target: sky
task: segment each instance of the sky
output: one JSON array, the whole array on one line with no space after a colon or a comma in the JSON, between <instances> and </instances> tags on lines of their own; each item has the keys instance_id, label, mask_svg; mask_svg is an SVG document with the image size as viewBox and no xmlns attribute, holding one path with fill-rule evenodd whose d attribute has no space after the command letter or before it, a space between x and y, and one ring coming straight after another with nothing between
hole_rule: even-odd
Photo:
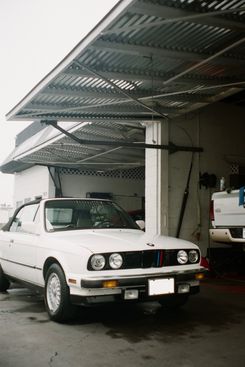
<instances>
[{"instance_id":1,"label":"sky","mask_svg":"<svg viewBox=\"0 0 245 367\"><path fill-rule=\"evenodd\" d=\"M1 48L0 69L0 165L14 148L15 138L18 133L30 124L30 122L18 122L6 121L5 115L45 76L67 55L76 44L80 42L93 27L103 18L119 0L4 0L0 0L0 44ZM14 175L0 173L0 204L13 204Z\"/></svg>"}]
</instances>

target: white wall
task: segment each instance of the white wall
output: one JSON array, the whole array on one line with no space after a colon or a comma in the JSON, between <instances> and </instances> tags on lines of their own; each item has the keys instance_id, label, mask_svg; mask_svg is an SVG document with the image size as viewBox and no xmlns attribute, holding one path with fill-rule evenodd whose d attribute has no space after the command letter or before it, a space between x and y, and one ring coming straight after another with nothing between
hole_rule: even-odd
<instances>
[{"instance_id":1,"label":"white wall","mask_svg":"<svg viewBox=\"0 0 245 367\"><path fill-rule=\"evenodd\" d=\"M15 174L15 182L14 199L14 203L15 207L20 205L25 202L33 200L38 196L46 197L50 197L54 196L54 187L48 171L47 167L35 166L31 168Z\"/></svg>"},{"instance_id":2,"label":"white wall","mask_svg":"<svg viewBox=\"0 0 245 367\"><path fill-rule=\"evenodd\" d=\"M93 176L73 175L65 174L61 174L61 182L63 194L65 196L82 197L86 197L87 192L102 192L111 193L113 196L113 201L117 202L121 206L126 210L132 210L141 208L141 197L144 196L144 180L139 180L116 178Z\"/></svg>"},{"instance_id":3,"label":"white wall","mask_svg":"<svg viewBox=\"0 0 245 367\"><path fill-rule=\"evenodd\" d=\"M144 197L144 181L142 180L127 179L107 177L93 176L88 176L73 174L61 174L60 176L63 196L80 197L86 197L87 192L102 192L111 193L113 196L113 200L116 202L126 210L140 209L142 206L142 197ZM53 182L46 167L36 166L19 173L16 173L15 178L15 189L14 202L17 207L26 201L34 200L36 196L49 197L55 197L55 191Z\"/></svg>"}]
</instances>

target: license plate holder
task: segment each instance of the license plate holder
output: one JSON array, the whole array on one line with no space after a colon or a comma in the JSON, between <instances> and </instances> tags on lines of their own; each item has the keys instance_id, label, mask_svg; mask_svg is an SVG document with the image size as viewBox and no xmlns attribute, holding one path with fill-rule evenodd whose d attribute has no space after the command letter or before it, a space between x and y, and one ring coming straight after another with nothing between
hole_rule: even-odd
<instances>
[{"instance_id":1,"label":"license plate holder","mask_svg":"<svg viewBox=\"0 0 245 367\"><path fill-rule=\"evenodd\" d=\"M176 291L175 290L174 278L164 278L162 279L149 279L148 282L148 295L151 296L161 295L168 294L172 294Z\"/></svg>"}]
</instances>

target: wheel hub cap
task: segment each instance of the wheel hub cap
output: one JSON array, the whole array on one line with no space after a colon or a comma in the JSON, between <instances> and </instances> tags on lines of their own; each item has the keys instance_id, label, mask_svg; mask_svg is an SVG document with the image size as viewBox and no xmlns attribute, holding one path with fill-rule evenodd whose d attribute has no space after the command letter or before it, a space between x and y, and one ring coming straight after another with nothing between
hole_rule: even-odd
<instances>
[{"instance_id":1,"label":"wheel hub cap","mask_svg":"<svg viewBox=\"0 0 245 367\"><path fill-rule=\"evenodd\" d=\"M52 273L49 277L47 285L47 300L48 306L51 312L56 312L60 305L61 297L61 286L59 278L56 273Z\"/></svg>"}]
</instances>

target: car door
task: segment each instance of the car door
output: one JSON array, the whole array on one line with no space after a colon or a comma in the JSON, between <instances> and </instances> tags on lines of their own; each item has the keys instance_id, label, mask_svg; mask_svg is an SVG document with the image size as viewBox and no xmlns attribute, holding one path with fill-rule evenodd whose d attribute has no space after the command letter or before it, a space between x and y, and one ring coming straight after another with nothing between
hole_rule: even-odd
<instances>
[{"instance_id":1,"label":"car door","mask_svg":"<svg viewBox=\"0 0 245 367\"><path fill-rule=\"evenodd\" d=\"M21 280L35 284L37 279L36 270L37 245L39 238L39 224L40 220L39 215L39 204L33 204L22 207L13 220L8 232L8 234L5 232L8 238L8 245L5 252L5 264L7 261L7 273L13 277Z\"/></svg>"}]
</instances>

